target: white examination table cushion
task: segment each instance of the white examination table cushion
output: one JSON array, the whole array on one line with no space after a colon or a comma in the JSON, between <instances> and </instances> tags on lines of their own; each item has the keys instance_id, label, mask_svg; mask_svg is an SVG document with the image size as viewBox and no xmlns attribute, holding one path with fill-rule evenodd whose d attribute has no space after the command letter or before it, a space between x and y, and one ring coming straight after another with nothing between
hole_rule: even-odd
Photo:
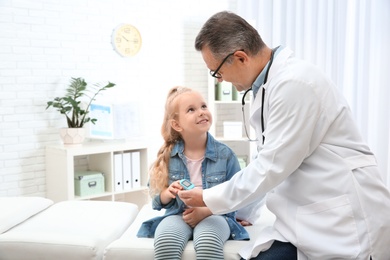
<instances>
[{"instance_id":1,"label":"white examination table cushion","mask_svg":"<svg viewBox=\"0 0 390 260\"><path fill-rule=\"evenodd\" d=\"M100 201L63 201L55 204L6 232L0 235L0 260L6 259L21 260L29 259L44 260L53 260L102 259L103 251L106 246L113 241L121 236L134 220L138 212L138 208L136 204L122 202Z\"/></svg>"},{"instance_id":2,"label":"white examination table cushion","mask_svg":"<svg viewBox=\"0 0 390 260\"><path fill-rule=\"evenodd\" d=\"M5 232L15 226L21 223L32 216L40 212L53 204L53 201L45 198L39 197L0 197L0 234Z\"/></svg>"},{"instance_id":3,"label":"white examination table cushion","mask_svg":"<svg viewBox=\"0 0 390 260\"><path fill-rule=\"evenodd\" d=\"M164 214L164 210L159 211L153 210L151 204L149 203L142 208L134 221L124 234L117 240L106 247L103 260L126 260L131 259L154 260L154 238L138 238L136 235L143 221L147 220L153 217ZM250 241L246 241L228 240L224 246L224 260L235 260L240 259L238 252L240 249L249 245L257 239L259 231L260 231L267 226L272 225L275 219L274 215L265 208L267 207L262 207L257 214L258 214L259 218L253 226L248 226L246 227L251 239ZM182 256L182 260L192 260L197 258L193 247L193 242L191 239L186 246Z\"/></svg>"}]
</instances>

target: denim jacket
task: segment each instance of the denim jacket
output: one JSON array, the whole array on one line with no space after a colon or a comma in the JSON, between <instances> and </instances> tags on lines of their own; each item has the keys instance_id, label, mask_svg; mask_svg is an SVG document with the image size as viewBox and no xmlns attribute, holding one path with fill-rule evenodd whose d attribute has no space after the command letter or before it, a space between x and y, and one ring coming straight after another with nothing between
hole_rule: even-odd
<instances>
[{"instance_id":1,"label":"denim jacket","mask_svg":"<svg viewBox=\"0 0 390 260\"><path fill-rule=\"evenodd\" d=\"M236 156L230 148L224 144L214 139L210 133L208 133L205 158L202 163L202 185L203 189L207 189L231 179L234 174L240 170L240 166ZM162 205L159 194L152 199L152 207L156 210L166 209L165 214L162 216L156 217L142 223L137 235L139 237L153 237L156 229L161 220L167 216L173 215L182 214L185 209L185 205L178 196L166 205ZM180 141L175 144L170 154L169 171L169 184L175 181L183 179L190 179L190 177L186 165L186 159L184 155L184 145L183 141ZM229 239L238 240L249 240L249 235L243 226L240 225L235 219L236 211L222 215L225 217L230 228L231 234Z\"/></svg>"}]
</instances>

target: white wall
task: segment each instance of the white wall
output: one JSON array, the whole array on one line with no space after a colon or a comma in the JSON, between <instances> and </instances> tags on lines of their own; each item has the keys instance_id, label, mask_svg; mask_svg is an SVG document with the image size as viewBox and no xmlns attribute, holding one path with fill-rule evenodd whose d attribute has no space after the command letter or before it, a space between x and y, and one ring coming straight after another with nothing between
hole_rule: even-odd
<instances>
[{"instance_id":1,"label":"white wall","mask_svg":"<svg viewBox=\"0 0 390 260\"><path fill-rule=\"evenodd\" d=\"M389 164L390 148L388 144L390 140L390 90L388 86L388 78L390 63L390 33L390 0L347 0L343 1L331 0L327 1L295 0L274 1L240 0L237 7L238 13L248 20L251 20L262 36L263 40L270 46L277 46L281 44L292 49L296 57L301 58L318 66L329 76L344 96L350 107L357 126L372 151L375 155L384 181L390 186L390 169Z\"/></svg>"},{"instance_id":2,"label":"white wall","mask_svg":"<svg viewBox=\"0 0 390 260\"><path fill-rule=\"evenodd\" d=\"M111 81L117 84L115 88L101 96L99 100L110 101L141 101L140 106L143 111L144 131L149 147L151 161L162 143L159 132L163 113L163 106L168 89L176 85L183 85L199 89L207 98L207 71L199 53L194 50L194 38L202 25L213 13L223 10L236 10L236 0L209 1L205 0L192 1L170 0L69 0L65 1L57 0L0 0L0 196L45 196L45 145L52 143L59 143L58 128L65 126L65 119L53 110L45 110L47 101L56 96L62 95L71 77L83 77L90 83ZM130 23L136 26L142 34L143 44L141 51L134 58L122 58L114 52L111 43L111 31L120 23Z\"/></svg>"}]
</instances>

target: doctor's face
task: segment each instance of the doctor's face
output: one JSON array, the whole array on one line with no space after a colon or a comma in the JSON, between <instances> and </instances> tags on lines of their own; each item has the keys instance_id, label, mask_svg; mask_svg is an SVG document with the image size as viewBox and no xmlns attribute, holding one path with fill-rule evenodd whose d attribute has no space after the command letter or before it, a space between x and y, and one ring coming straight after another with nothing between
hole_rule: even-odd
<instances>
[{"instance_id":1,"label":"doctor's face","mask_svg":"<svg viewBox=\"0 0 390 260\"><path fill-rule=\"evenodd\" d=\"M252 86L252 82L247 82L245 74L246 70L244 65L240 58L241 51L237 51L233 53L228 55L228 59L224 60L216 60L212 54L208 47L204 47L201 52L206 65L210 69L211 73L216 71L219 78L216 78L217 81L220 82L224 81L232 83L235 88L239 91L243 91L248 89Z\"/></svg>"}]
</instances>

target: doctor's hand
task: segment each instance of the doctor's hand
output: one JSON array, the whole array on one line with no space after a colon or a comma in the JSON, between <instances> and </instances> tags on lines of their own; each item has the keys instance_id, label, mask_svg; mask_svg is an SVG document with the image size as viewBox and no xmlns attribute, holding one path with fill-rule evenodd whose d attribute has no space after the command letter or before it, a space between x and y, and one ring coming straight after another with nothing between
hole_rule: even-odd
<instances>
[{"instance_id":1,"label":"doctor's hand","mask_svg":"<svg viewBox=\"0 0 390 260\"><path fill-rule=\"evenodd\" d=\"M199 207L206 206L204 202L203 201L203 190L198 188L193 188L195 189L187 190L182 190L178 192L178 194L180 198L187 206L194 207Z\"/></svg>"}]
</instances>

